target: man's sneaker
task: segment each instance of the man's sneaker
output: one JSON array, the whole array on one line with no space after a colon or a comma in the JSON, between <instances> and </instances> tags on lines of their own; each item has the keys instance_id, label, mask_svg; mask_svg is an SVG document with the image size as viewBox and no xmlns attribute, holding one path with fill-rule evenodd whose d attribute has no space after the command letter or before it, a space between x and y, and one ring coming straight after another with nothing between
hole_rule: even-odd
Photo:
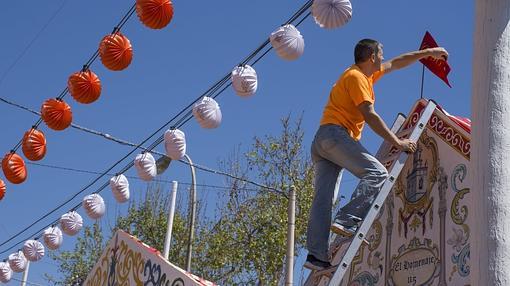
<instances>
[{"instance_id":1,"label":"man's sneaker","mask_svg":"<svg viewBox=\"0 0 510 286\"><path fill-rule=\"evenodd\" d=\"M326 269L332 267L332 266L329 262L320 260L316 258L313 255L309 254L308 253L307 257L304 267L305 267L311 270L315 270L318 271Z\"/></svg>"},{"instance_id":2,"label":"man's sneaker","mask_svg":"<svg viewBox=\"0 0 510 286\"><path fill-rule=\"evenodd\" d=\"M345 226L336 221L330 226L331 231L338 235L342 235L341 236L350 238L351 237L356 233L357 227L358 226ZM368 245L370 243L365 239L363 239L363 242Z\"/></svg>"},{"instance_id":3,"label":"man's sneaker","mask_svg":"<svg viewBox=\"0 0 510 286\"><path fill-rule=\"evenodd\" d=\"M334 221L330 228L332 232L345 237L350 237L354 235L357 229L357 226L346 226L336 221Z\"/></svg>"}]
</instances>

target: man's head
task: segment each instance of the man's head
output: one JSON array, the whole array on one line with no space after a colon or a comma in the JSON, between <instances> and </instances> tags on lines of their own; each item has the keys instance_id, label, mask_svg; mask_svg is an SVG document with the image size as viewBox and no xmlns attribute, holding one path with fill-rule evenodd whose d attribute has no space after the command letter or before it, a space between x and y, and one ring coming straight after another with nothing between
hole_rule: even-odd
<instances>
[{"instance_id":1,"label":"man's head","mask_svg":"<svg viewBox=\"0 0 510 286\"><path fill-rule=\"evenodd\" d=\"M354 50L354 54L355 64L359 65L360 64L370 64L375 70L379 70L381 67L383 56L382 44L375 40L371 39L364 39L359 41L356 45Z\"/></svg>"}]
</instances>

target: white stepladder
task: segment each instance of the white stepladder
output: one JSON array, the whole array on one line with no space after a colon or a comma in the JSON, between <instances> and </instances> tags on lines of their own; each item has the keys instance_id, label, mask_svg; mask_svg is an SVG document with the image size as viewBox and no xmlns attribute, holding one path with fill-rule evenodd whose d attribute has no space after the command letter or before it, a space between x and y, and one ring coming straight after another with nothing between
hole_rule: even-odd
<instances>
[{"instance_id":1,"label":"white stepladder","mask_svg":"<svg viewBox=\"0 0 510 286\"><path fill-rule=\"evenodd\" d=\"M324 270L314 275L327 275L334 271L334 273L329 282L329 286L339 286L350 265L355 257L366 236L377 216L382 206L394 185L403 168L408 156L408 154L404 152L399 152L394 154L389 154L390 158L394 157L397 158L389 171L389 176L374 201L370 209L354 235L351 242L344 255L339 265L329 271ZM434 111L436 107L435 103L430 100L410 133L404 132L410 136L408 138L415 142L419 139ZM378 153L379 157L381 152L383 148ZM396 134L400 137L403 134ZM409 118L409 120L413 120L413 118Z\"/></svg>"}]
</instances>

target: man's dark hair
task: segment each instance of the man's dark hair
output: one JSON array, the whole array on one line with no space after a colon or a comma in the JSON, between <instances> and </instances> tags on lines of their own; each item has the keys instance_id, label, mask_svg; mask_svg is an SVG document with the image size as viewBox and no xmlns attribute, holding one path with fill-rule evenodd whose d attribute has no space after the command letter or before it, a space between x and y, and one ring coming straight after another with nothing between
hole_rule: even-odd
<instances>
[{"instance_id":1,"label":"man's dark hair","mask_svg":"<svg viewBox=\"0 0 510 286\"><path fill-rule=\"evenodd\" d=\"M369 59L372 54L376 54L377 55L379 48L379 42L375 40L371 39L361 39L356 45L354 51L354 56L355 62L356 64L361 63Z\"/></svg>"}]
</instances>

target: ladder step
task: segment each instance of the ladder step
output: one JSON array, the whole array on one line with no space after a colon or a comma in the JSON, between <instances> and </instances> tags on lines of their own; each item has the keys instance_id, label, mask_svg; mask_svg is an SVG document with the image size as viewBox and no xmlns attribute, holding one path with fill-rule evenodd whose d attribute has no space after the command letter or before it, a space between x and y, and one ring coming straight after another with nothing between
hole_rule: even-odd
<instances>
[{"instance_id":1,"label":"ladder step","mask_svg":"<svg viewBox=\"0 0 510 286\"><path fill-rule=\"evenodd\" d=\"M380 152L387 155L383 156L379 156L382 158L378 158L383 165L389 161L393 161L400 156L401 151L396 147L392 145L385 141L383 146L380 148L384 150L384 152ZM400 139L408 139L411 134L412 129L406 129L408 130L401 131L396 133L396 136Z\"/></svg>"},{"instance_id":2,"label":"ladder step","mask_svg":"<svg viewBox=\"0 0 510 286\"><path fill-rule=\"evenodd\" d=\"M413 128L407 128L409 129L402 130L395 133L396 136L400 139L410 138L409 137L410 135L413 130Z\"/></svg>"},{"instance_id":3,"label":"ladder step","mask_svg":"<svg viewBox=\"0 0 510 286\"><path fill-rule=\"evenodd\" d=\"M380 160L381 164L385 166L386 168L387 164L388 164L393 162L398 159L399 155L400 157L400 152L399 152L389 156L385 157Z\"/></svg>"},{"instance_id":4,"label":"ladder step","mask_svg":"<svg viewBox=\"0 0 510 286\"><path fill-rule=\"evenodd\" d=\"M338 266L339 265L335 265L328 268L322 270L316 271L311 275L316 276L325 276L329 278L331 278L336 270L337 270Z\"/></svg>"}]
</instances>

